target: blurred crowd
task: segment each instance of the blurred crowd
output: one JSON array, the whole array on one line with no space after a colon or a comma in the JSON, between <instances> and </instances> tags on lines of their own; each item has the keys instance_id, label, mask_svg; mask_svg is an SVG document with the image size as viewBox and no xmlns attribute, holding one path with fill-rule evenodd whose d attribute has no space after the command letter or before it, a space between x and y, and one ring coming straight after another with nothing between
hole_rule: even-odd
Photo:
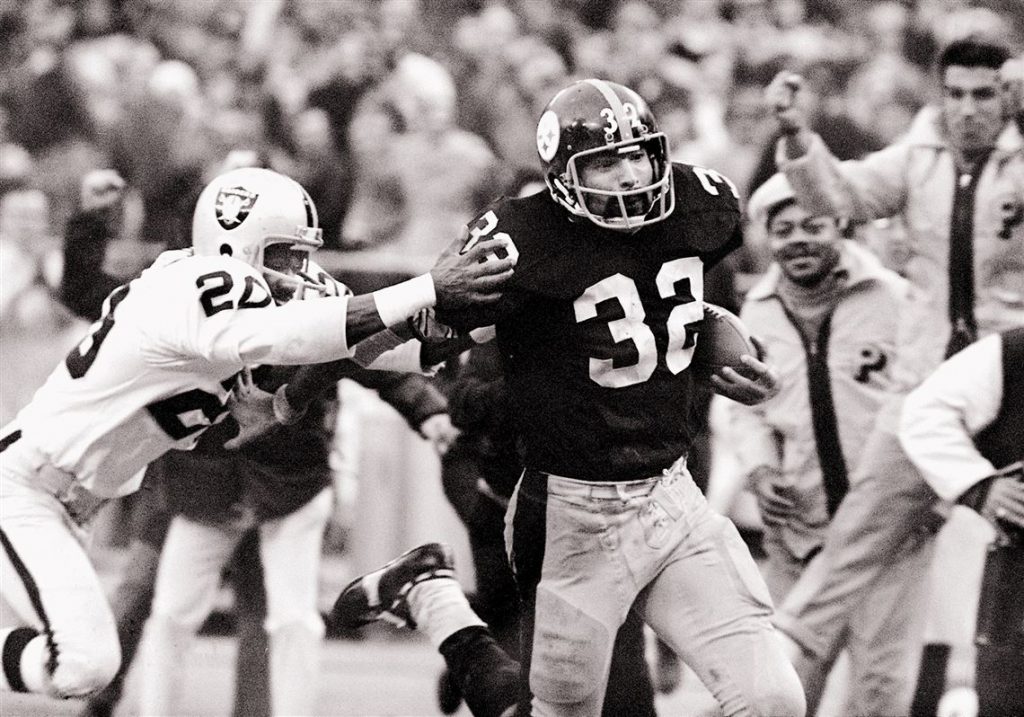
<instances>
[{"instance_id":1,"label":"blurred crowd","mask_svg":"<svg viewBox=\"0 0 1024 717\"><path fill-rule=\"evenodd\" d=\"M37 274L21 257L27 254L45 274L40 257L74 210L80 177L91 168L114 167L131 187L120 238L133 244L114 252L112 270L128 276L149 260L158 246L188 244L187 222L196 192L233 151L255 152L260 162L294 177L309 189L318 207L328 249L390 247L411 255L433 255L472 211L537 167L534 136L537 114L555 90L576 77L597 76L625 83L650 100L677 158L716 168L747 190L770 175L770 125L760 91L781 67L803 73L816 99L815 125L840 157L857 156L898 136L927 97L924 74L936 48L955 33L979 30L1015 41L1024 30L1015 0L877 0L847 4L836 0L556 0L377 0L168 0L26 0L0 9L0 120L4 315L22 286Z\"/></svg>"}]
</instances>

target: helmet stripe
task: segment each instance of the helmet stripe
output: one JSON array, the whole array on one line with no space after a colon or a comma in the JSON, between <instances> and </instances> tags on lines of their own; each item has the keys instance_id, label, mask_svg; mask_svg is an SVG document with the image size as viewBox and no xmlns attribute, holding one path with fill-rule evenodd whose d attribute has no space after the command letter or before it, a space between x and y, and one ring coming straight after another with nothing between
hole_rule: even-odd
<instances>
[{"instance_id":1,"label":"helmet stripe","mask_svg":"<svg viewBox=\"0 0 1024 717\"><path fill-rule=\"evenodd\" d=\"M606 81L595 79L587 79L586 82L598 90L602 95L612 111L614 116L623 140L635 139L632 124L625 113L622 103L619 98Z\"/></svg>"},{"instance_id":2,"label":"helmet stripe","mask_svg":"<svg viewBox=\"0 0 1024 717\"><path fill-rule=\"evenodd\" d=\"M300 184L300 189L302 193L308 228L317 228L318 224L317 218L313 202L307 191Z\"/></svg>"}]
</instances>

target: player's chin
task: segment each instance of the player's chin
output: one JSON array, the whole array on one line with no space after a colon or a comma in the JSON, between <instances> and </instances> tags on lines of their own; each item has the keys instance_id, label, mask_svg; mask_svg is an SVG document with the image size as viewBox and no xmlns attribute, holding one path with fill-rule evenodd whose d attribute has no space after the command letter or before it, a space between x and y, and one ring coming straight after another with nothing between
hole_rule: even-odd
<instances>
[{"instance_id":1,"label":"player's chin","mask_svg":"<svg viewBox=\"0 0 1024 717\"><path fill-rule=\"evenodd\" d=\"M271 295L276 304L280 305L289 302L295 298L297 291L296 285L280 283L280 284L271 286Z\"/></svg>"}]
</instances>

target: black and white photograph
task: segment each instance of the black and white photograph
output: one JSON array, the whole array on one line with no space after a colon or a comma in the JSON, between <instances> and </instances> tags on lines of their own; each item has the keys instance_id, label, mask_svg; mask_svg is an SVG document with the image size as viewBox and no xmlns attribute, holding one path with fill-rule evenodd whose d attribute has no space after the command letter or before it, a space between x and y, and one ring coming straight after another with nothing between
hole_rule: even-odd
<instances>
[{"instance_id":1,"label":"black and white photograph","mask_svg":"<svg viewBox=\"0 0 1024 717\"><path fill-rule=\"evenodd\" d=\"M0 716L16 717L1024 717L1024 0L0 0Z\"/></svg>"}]
</instances>

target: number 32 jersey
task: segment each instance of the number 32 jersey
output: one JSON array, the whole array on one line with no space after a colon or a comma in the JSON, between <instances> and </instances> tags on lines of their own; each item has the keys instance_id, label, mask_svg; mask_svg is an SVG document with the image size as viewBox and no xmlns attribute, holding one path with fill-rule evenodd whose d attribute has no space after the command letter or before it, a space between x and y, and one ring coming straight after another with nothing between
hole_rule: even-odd
<instances>
[{"instance_id":1,"label":"number 32 jersey","mask_svg":"<svg viewBox=\"0 0 1024 717\"><path fill-rule=\"evenodd\" d=\"M526 465L550 473L585 480L634 480L657 474L687 452L692 439L688 423L692 379L688 369L696 343L692 325L703 318L703 272L742 242L737 192L729 181L710 170L678 164L672 168L677 202L670 217L630 234L602 230L586 220L575 221L544 192L523 199L501 200L470 225L471 240L488 235L508 241L510 251L518 251L518 263L501 301L494 309L472 310L438 317L462 329L494 322L505 366L517 435Z\"/></svg>"},{"instance_id":2,"label":"number 32 jersey","mask_svg":"<svg viewBox=\"0 0 1024 717\"><path fill-rule=\"evenodd\" d=\"M19 429L23 440L40 451L51 464L76 476L82 485L103 498L136 490L144 466L168 450L192 448L202 431L225 416L228 396L237 373L245 366L260 363L284 365L327 361L348 356L344 323L348 297L327 297L275 306L262 275L247 264L227 257L194 257L182 251L166 253L140 277L114 291L105 302L103 316L57 368L3 434Z\"/></svg>"}]
</instances>

